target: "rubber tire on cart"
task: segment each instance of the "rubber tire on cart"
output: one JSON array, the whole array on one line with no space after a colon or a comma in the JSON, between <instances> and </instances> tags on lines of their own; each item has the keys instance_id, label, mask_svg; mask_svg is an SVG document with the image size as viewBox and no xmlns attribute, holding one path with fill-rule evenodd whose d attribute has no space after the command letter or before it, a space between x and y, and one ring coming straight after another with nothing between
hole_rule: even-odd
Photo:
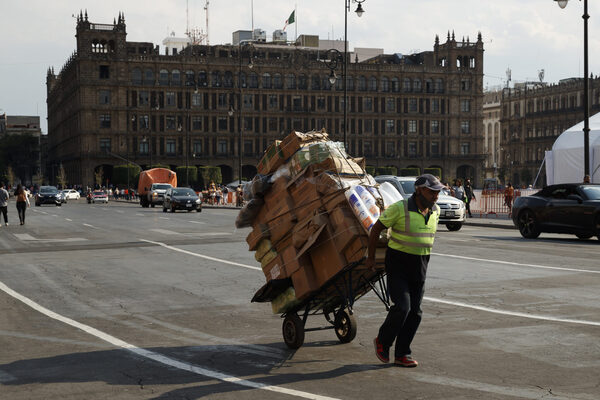
<instances>
[{"instance_id":1,"label":"rubber tire on cart","mask_svg":"<svg viewBox=\"0 0 600 400\"><path fill-rule=\"evenodd\" d=\"M348 309L344 309L338 311L335 316L334 325L334 329L337 336L341 343L348 343L352 341L356 336L357 332L357 323L354 315L350 313Z\"/></svg>"},{"instance_id":2,"label":"rubber tire on cart","mask_svg":"<svg viewBox=\"0 0 600 400\"><path fill-rule=\"evenodd\" d=\"M300 348L303 344L305 335L304 325L297 313L290 313L285 316L282 327L282 330L284 341L288 347L292 349L296 349Z\"/></svg>"},{"instance_id":3,"label":"rubber tire on cart","mask_svg":"<svg viewBox=\"0 0 600 400\"><path fill-rule=\"evenodd\" d=\"M450 222L452 223L447 223L446 226L449 231L457 231L461 229L462 225L462 223L458 222Z\"/></svg>"}]
</instances>

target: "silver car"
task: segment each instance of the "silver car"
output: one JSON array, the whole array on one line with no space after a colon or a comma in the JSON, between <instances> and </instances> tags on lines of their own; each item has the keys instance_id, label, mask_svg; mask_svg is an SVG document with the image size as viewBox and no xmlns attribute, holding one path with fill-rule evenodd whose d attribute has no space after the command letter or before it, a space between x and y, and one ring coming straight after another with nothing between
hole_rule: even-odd
<instances>
[{"instance_id":1,"label":"silver car","mask_svg":"<svg viewBox=\"0 0 600 400\"><path fill-rule=\"evenodd\" d=\"M449 231L456 231L460 230L465 219L465 207L464 202L450 195L448 191L443 190L439 195L438 199L436 204L440 207L440 216L439 223L445 224ZM415 191L414 183L417 177L401 177L390 175L381 175L374 178L376 182L380 183L387 182L393 185L405 199L411 196Z\"/></svg>"}]
</instances>

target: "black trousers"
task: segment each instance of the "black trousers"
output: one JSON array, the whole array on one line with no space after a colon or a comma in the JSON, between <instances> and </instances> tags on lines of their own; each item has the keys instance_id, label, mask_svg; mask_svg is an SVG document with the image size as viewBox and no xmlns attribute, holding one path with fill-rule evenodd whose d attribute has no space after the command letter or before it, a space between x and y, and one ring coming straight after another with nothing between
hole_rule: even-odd
<instances>
[{"instance_id":1,"label":"black trousers","mask_svg":"<svg viewBox=\"0 0 600 400\"><path fill-rule=\"evenodd\" d=\"M405 275L401 272L402 265L396 265L395 268L388 268L387 277L387 282L391 300L393 304L384 322L379 330L378 339L383 346L389 348L395 341L395 349L394 353L395 357L400 357L411 354L411 350L410 346L420 324L422 317L421 303L424 295L424 282L407 279Z\"/></svg>"},{"instance_id":2,"label":"black trousers","mask_svg":"<svg viewBox=\"0 0 600 400\"><path fill-rule=\"evenodd\" d=\"M1 208L0 206L0 211L2 214L3 215L5 224L9 223L8 222L7 211L7 206L2 206Z\"/></svg>"},{"instance_id":3,"label":"black trousers","mask_svg":"<svg viewBox=\"0 0 600 400\"><path fill-rule=\"evenodd\" d=\"M27 207L27 203L25 202L17 202L16 205L19 217L20 222L23 224L25 223L25 212Z\"/></svg>"}]
</instances>

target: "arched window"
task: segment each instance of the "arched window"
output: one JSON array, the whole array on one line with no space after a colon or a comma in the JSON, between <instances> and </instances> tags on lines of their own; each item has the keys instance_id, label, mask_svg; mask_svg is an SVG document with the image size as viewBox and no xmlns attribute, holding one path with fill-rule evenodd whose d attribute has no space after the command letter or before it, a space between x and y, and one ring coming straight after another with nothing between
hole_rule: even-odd
<instances>
[{"instance_id":1,"label":"arched window","mask_svg":"<svg viewBox=\"0 0 600 400\"><path fill-rule=\"evenodd\" d=\"M383 77L381 80L381 91L384 92L389 92L390 90L389 80L387 77Z\"/></svg>"},{"instance_id":2,"label":"arched window","mask_svg":"<svg viewBox=\"0 0 600 400\"><path fill-rule=\"evenodd\" d=\"M178 69L174 69L171 73L171 82L173 86L180 86L181 84L181 74L179 70Z\"/></svg>"},{"instance_id":3,"label":"arched window","mask_svg":"<svg viewBox=\"0 0 600 400\"><path fill-rule=\"evenodd\" d=\"M411 92L411 82L410 78L404 78L403 83L403 92Z\"/></svg>"},{"instance_id":4,"label":"arched window","mask_svg":"<svg viewBox=\"0 0 600 400\"><path fill-rule=\"evenodd\" d=\"M433 93L434 91L434 87L433 80L431 79L426 79L425 82L425 89L427 93Z\"/></svg>"},{"instance_id":5,"label":"arched window","mask_svg":"<svg viewBox=\"0 0 600 400\"><path fill-rule=\"evenodd\" d=\"M161 69L159 72L159 85L164 86L168 86L169 84L169 74L168 70L164 69Z\"/></svg>"},{"instance_id":6,"label":"arched window","mask_svg":"<svg viewBox=\"0 0 600 400\"><path fill-rule=\"evenodd\" d=\"M208 75L206 71L202 70L198 72L198 86L205 87L209 86L208 85Z\"/></svg>"},{"instance_id":7,"label":"arched window","mask_svg":"<svg viewBox=\"0 0 600 400\"><path fill-rule=\"evenodd\" d=\"M145 69L144 74L144 85L154 85L154 74L153 70L148 68L149 69Z\"/></svg>"},{"instance_id":8,"label":"arched window","mask_svg":"<svg viewBox=\"0 0 600 400\"><path fill-rule=\"evenodd\" d=\"M251 72L249 75L249 80L248 84L250 88L258 88L258 76L255 72Z\"/></svg>"},{"instance_id":9,"label":"arched window","mask_svg":"<svg viewBox=\"0 0 600 400\"><path fill-rule=\"evenodd\" d=\"M421 92L422 90L422 84L420 79L417 78L413 80L413 92Z\"/></svg>"},{"instance_id":10,"label":"arched window","mask_svg":"<svg viewBox=\"0 0 600 400\"><path fill-rule=\"evenodd\" d=\"M327 75L325 75L321 77L322 81L322 85L321 86L323 90L330 90L331 88L331 84L329 80L329 76Z\"/></svg>"},{"instance_id":11,"label":"arched window","mask_svg":"<svg viewBox=\"0 0 600 400\"><path fill-rule=\"evenodd\" d=\"M355 86L354 81L355 83L353 76L348 76L347 79L347 90L349 91L353 91L355 90Z\"/></svg>"},{"instance_id":12,"label":"arched window","mask_svg":"<svg viewBox=\"0 0 600 400\"><path fill-rule=\"evenodd\" d=\"M456 59L456 66L457 68L461 68L462 66L462 60L461 56L458 56Z\"/></svg>"},{"instance_id":13,"label":"arched window","mask_svg":"<svg viewBox=\"0 0 600 400\"><path fill-rule=\"evenodd\" d=\"M320 90L321 82L320 83L320 78L318 75L315 75L311 76L311 90Z\"/></svg>"},{"instance_id":14,"label":"arched window","mask_svg":"<svg viewBox=\"0 0 600 400\"><path fill-rule=\"evenodd\" d=\"M399 80L397 77L393 77L391 83L392 92L398 92L400 91L400 87Z\"/></svg>"},{"instance_id":15,"label":"arched window","mask_svg":"<svg viewBox=\"0 0 600 400\"><path fill-rule=\"evenodd\" d=\"M359 76L358 81L358 90L361 91L366 91L366 78L363 76Z\"/></svg>"},{"instance_id":16,"label":"arched window","mask_svg":"<svg viewBox=\"0 0 600 400\"><path fill-rule=\"evenodd\" d=\"M374 77L370 77L368 83L368 90L371 91L377 91L377 79Z\"/></svg>"},{"instance_id":17,"label":"arched window","mask_svg":"<svg viewBox=\"0 0 600 400\"><path fill-rule=\"evenodd\" d=\"M224 76L223 86L226 88L232 88L233 86L233 75L231 71L225 71Z\"/></svg>"},{"instance_id":18,"label":"arched window","mask_svg":"<svg viewBox=\"0 0 600 400\"><path fill-rule=\"evenodd\" d=\"M245 73L243 72L242 71L239 75L239 83L238 83L240 87L245 88L247 87L247 78Z\"/></svg>"},{"instance_id":19,"label":"arched window","mask_svg":"<svg viewBox=\"0 0 600 400\"><path fill-rule=\"evenodd\" d=\"M275 89L282 89L283 87L282 77L281 74L277 73L273 75L273 85Z\"/></svg>"},{"instance_id":20,"label":"arched window","mask_svg":"<svg viewBox=\"0 0 600 400\"><path fill-rule=\"evenodd\" d=\"M305 90L307 89L308 85L307 79L306 75L302 74L301 74L298 79L298 89Z\"/></svg>"},{"instance_id":21,"label":"arched window","mask_svg":"<svg viewBox=\"0 0 600 400\"><path fill-rule=\"evenodd\" d=\"M272 81L271 76L270 74L265 72L262 77L262 87L266 89L271 89L272 87Z\"/></svg>"},{"instance_id":22,"label":"arched window","mask_svg":"<svg viewBox=\"0 0 600 400\"><path fill-rule=\"evenodd\" d=\"M343 78L340 76L338 76L335 83L335 89L339 91L343 90Z\"/></svg>"},{"instance_id":23,"label":"arched window","mask_svg":"<svg viewBox=\"0 0 600 400\"><path fill-rule=\"evenodd\" d=\"M285 79L286 81L285 83L286 89L296 89L296 78L294 74L288 74Z\"/></svg>"},{"instance_id":24,"label":"arched window","mask_svg":"<svg viewBox=\"0 0 600 400\"><path fill-rule=\"evenodd\" d=\"M185 73L185 86L195 86L195 75L194 71L191 70L187 70Z\"/></svg>"},{"instance_id":25,"label":"arched window","mask_svg":"<svg viewBox=\"0 0 600 400\"><path fill-rule=\"evenodd\" d=\"M221 76L219 71L212 71L211 76L211 87L221 87Z\"/></svg>"},{"instance_id":26,"label":"arched window","mask_svg":"<svg viewBox=\"0 0 600 400\"><path fill-rule=\"evenodd\" d=\"M134 68L131 72L131 81L133 85L141 85L142 83L142 73L141 69L137 68Z\"/></svg>"}]
</instances>

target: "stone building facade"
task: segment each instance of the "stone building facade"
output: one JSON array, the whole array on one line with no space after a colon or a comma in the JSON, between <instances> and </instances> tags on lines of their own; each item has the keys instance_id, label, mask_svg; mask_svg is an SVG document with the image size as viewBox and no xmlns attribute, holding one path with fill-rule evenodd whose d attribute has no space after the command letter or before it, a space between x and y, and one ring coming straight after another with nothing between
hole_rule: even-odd
<instances>
[{"instance_id":1,"label":"stone building facade","mask_svg":"<svg viewBox=\"0 0 600 400\"><path fill-rule=\"evenodd\" d=\"M535 186L540 187L546 183L545 167L541 169L546 150L551 150L555 141L560 134L572 126L582 121L584 117L583 99L583 78L569 78L553 84L522 85L516 88L503 89L501 103L501 151L500 165L504 181L511 181L514 185L525 186L532 185L539 173ZM600 111L600 79L597 77L589 79L590 109L590 117Z\"/></svg>"},{"instance_id":2,"label":"stone building facade","mask_svg":"<svg viewBox=\"0 0 600 400\"><path fill-rule=\"evenodd\" d=\"M343 83L340 78L332 85L329 79L331 71L324 59L328 53L315 48L284 44L246 43L239 45L189 46L175 54L161 55L154 43L126 41L126 23L122 14L111 24L97 24L89 21L87 15L79 14L77 21L77 49L57 75L51 67L47 73L49 147L48 167L62 163L70 182L86 185L93 182L94 172L102 168L106 180L110 181L112 166L130 161L144 168L158 163L173 167L185 165L220 166L225 183L237 178L240 149L242 153L244 177L251 177L264 150L273 140L280 139L293 130L305 131L325 129L336 140L343 139L344 109ZM349 59L347 76L348 110L347 149L350 155L367 157L367 165L426 168L439 166L445 179L470 176L477 183L482 181L485 164L482 123L483 83L483 45L480 34L476 41L460 40L449 33L444 44L436 36L433 50L411 55L382 55L359 62ZM342 76L340 67L334 73Z\"/></svg>"}]
</instances>

